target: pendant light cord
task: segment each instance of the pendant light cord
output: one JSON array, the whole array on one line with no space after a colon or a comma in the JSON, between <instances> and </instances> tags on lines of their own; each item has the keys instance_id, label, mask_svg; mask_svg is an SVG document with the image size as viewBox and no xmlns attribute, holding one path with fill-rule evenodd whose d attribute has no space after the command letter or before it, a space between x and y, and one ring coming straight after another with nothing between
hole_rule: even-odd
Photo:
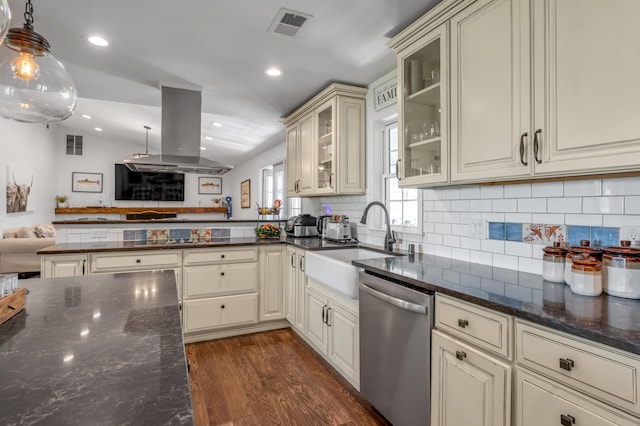
<instances>
[{"instance_id":1,"label":"pendant light cord","mask_svg":"<svg viewBox=\"0 0 640 426\"><path fill-rule=\"evenodd\" d=\"M148 138L149 130L151 129L150 127L145 125L144 127L146 130L146 143L145 154L148 155Z\"/></svg>"}]
</instances>

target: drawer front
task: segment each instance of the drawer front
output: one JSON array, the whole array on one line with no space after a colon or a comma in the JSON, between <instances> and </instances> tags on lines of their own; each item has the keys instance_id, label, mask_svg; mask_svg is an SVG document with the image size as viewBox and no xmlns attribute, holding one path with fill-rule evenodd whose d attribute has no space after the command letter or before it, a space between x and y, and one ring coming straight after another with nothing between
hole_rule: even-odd
<instances>
[{"instance_id":1,"label":"drawer front","mask_svg":"<svg viewBox=\"0 0 640 426\"><path fill-rule=\"evenodd\" d=\"M245 247L241 248L227 248L205 249L188 249L184 250L184 265L187 266L216 263L248 262L257 261L257 248L253 247Z\"/></svg>"},{"instance_id":2,"label":"drawer front","mask_svg":"<svg viewBox=\"0 0 640 426\"><path fill-rule=\"evenodd\" d=\"M580 390L597 398L639 414L637 391L638 372L640 365L639 359L608 347L574 337L517 320L516 325L516 359L518 363L542 374Z\"/></svg>"},{"instance_id":3,"label":"drawer front","mask_svg":"<svg viewBox=\"0 0 640 426\"><path fill-rule=\"evenodd\" d=\"M238 264L229 264L185 267L183 279L184 285L184 299L190 299L202 297L257 292L257 263L240 263Z\"/></svg>"},{"instance_id":4,"label":"drawer front","mask_svg":"<svg viewBox=\"0 0 640 426\"><path fill-rule=\"evenodd\" d=\"M241 295L220 297L196 300L191 300L183 302L183 315L185 332L190 332L201 331L238 325L256 323L258 316L258 299L257 294L250 294L248 295Z\"/></svg>"},{"instance_id":5,"label":"drawer front","mask_svg":"<svg viewBox=\"0 0 640 426\"><path fill-rule=\"evenodd\" d=\"M600 403L580 394L568 390L563 386L555 384L535 375L518 370L516 376L516 417L518 426L560 425L564 424L598 426L622 426L639 425L638 420L610 407L605 407Z\"/></svg>"},{"instance_id":6,"label":"drawer front","mask_svg":"<svg viewBox=\"0 0 640 426\"><path fill-rule=\"evenodd\" d=\"M480 347L510 359L513 352L511 348L513 321L510 316L491 311L457 300L437 295L436 299L435 318L437 328L446 331Z\"/></svg>"},{"instance_id":7,"label":"drawer front","mask_svg":"<svg viewBox=\"0 0 640 426\"><path fill-rule=\"evenodd\" d=\"M121 271L132 271L136 270L172 268L181 266L181 252L178 250L160 250L153 253L132 252L115 254L101 253L91 254L91 262L92 272Z\"/></svg>"}]
</instances>

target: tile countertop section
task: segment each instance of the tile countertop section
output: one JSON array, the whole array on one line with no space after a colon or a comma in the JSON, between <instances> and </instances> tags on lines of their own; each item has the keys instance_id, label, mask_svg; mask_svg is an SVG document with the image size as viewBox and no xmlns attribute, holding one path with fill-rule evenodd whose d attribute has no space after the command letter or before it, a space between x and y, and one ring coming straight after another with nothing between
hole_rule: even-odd
<instances>
[{"instance_id":1,"label":"tile countertop section","mask_svg":"<svg viewBox=\"0 0 640 426\"><path fill-rule=\"evenodd\" d=\"M0 370L3 376L0 391L0 418L3 424L152 424L193 425L193 413L174 274L171 270L63 278L21 280L20 284L29 290L27 309L0 327Z\"/></svg>"},{"instance_id":2,"label":"tile countertop section","mask_svg":"<svg viewBox=\"0 0 640 426\"><path fill-rule=\"evenodd\" d=\"M353 264L368 271L406 283L420 290L430 290L444 294L555 329L640 355L640 300L633 300L604 295L597 297L582 296L572 293L568 285L545 281L538 275L428 255L417 254L412 256L363 260L353 260Z\"/></svg>"}]
</instances>

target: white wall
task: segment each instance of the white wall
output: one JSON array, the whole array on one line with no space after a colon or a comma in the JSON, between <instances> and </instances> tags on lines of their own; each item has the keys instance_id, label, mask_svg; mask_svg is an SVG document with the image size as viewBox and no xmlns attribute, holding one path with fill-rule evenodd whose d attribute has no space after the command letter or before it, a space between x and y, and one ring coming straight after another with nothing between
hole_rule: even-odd
<instances>
[{"instance_id":1,"label":"white wall","mask_svg":"<svg viewBox=\"0 0 640 426\"><path fill-rule=\"evenodd\" d=\"M53 208L55 207L56 181L52 178L56 172L56 165L55 150L56 146L54 125L49 130L46 125L38 124L26 124L0 118L0 133L2 137L0 141L0 189L4 193L0 198L0 229L34 225L41 223L50 223L53 218ZM32 210L31 212L7 214L5 190L7 181L7 174L6 170L8 164L27 166L35 171L35 176L29 198L29 205Z\"/></svg>"}]
</instances>

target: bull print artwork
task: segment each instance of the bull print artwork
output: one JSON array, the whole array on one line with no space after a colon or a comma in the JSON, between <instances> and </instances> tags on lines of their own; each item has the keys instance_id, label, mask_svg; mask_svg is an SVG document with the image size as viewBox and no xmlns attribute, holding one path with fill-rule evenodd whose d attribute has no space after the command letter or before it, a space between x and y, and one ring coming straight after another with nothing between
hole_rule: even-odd
<instances>
[{"instance_id":1,"label":"bull print artwork","mask_svg":"<svg viewBox=\"0 0 640 426\"><path fill-rule=\"evenodd\" d=\"M7 213L11 213L24 212L32 210L29 205L29 196L32 191L35 173L31 169L24 167L12 165L7 165L6 196L6 209Z\"/></svg>"}]
</instances>

